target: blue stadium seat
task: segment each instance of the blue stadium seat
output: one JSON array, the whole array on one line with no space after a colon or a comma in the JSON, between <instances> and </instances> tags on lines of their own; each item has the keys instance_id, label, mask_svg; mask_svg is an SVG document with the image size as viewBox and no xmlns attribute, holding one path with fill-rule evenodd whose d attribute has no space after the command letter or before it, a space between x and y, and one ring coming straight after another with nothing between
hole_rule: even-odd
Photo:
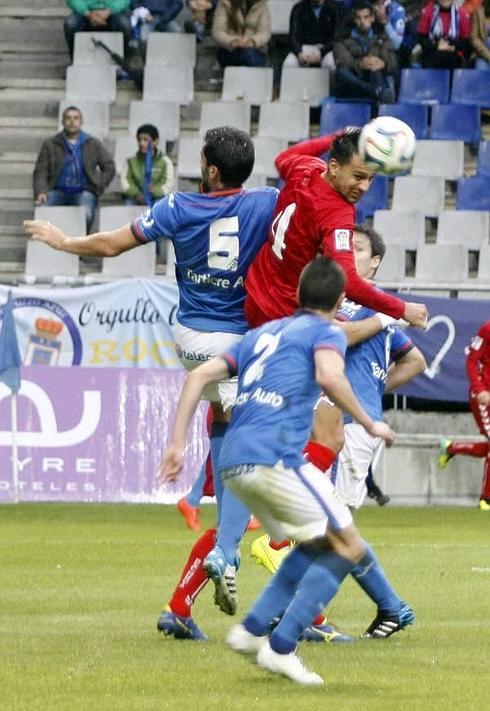
<instances>
[{"instance_id":1,"label":"blue stadium seat","mask_svg":"<svg viewBox=\"0 0 490 711\"><path fill-rule=\"evenodd\" d=\"M452 89L451 100L453 103L476 104L482 107L490 107L490 83L487 70L469 69L458 69L454 71Z\"/></svg>"},{"instance_id":2,"label":"blue stadium seat","mask_svg":"<svg viewBox=\"0 0 490 711\"><path fill-rule=\"evenodd\" d=\"M348 125L353 126L353 125L362 126L370 120L371 114L371 105L367 103L324 103L321 108L320 125L320 135L325 135L341 129Z\"/></svg>"},{"instance_id":3,"label":"blue stadium seat","mask_svg":"<svg viewBox=\"0 0 490 711\"><path fill-rule=\"evenodd\" d=\"M383 210L388 208L388 191L389 179L381 175L375 175L372 181L370 188L361 198L356 205L357 222L363 222L367 217L372 217L377 210Z\"/></svg>"},{"instance_id":4,"label":"blue stadium seat","mask_svg":"<svg viewBox=\"0 0 490 711\"><path fill-rule=\"evenodd\" d=\"M481 119L479 106L467 104L439 104L432 107L431 129L430 134L431 139L452 140L463 140L465 143L476 144L480 141L481 133Z\"/></svg>"},{"instance_id":5,"label":"blue stadium seat","mask_svg":"<svg viewBox=\"0 0 490 711\"><path fill-rule=\"evenodd\" d=\"M478 175L467 178L462 178L457 181L456 209L463 210L483 210L490 211L490 176L482 175Z\"/></svg>"},{"instance_id":6,"label":"blue stadium seat","mask_svg":"<svg viewBox=\"0 0 490 711\"><path fill-rule=\"evenodd\" d=\"M449 92L450 70L428 69L403 69L402 71L399 98L400 103L430 104L445 103L449 102Z\"/></svg>"},{"instance_id":7,"label":"blue stadium seat","mask_svg":"<svg viewBox=\"0 0 490 711\"><path fill-rule=\"evenodd\" d=\"M477 173L480 175L490 176L490 141L484 141L480 143L478 156Z\"/></svg>"},{"instance_id":8,"label":"blue stadium seat","mask_svg":"<svg viewBox=\"0 0 490 711\"><path fill-rule=\"evenodd\" d=\"M424 139L428 138L428 120L429 106L424 104L397 103L399 104L379 104L379 116L392 116L404 121L411 127L414 132L417 139Z\"/></svg>"}]
</instances>

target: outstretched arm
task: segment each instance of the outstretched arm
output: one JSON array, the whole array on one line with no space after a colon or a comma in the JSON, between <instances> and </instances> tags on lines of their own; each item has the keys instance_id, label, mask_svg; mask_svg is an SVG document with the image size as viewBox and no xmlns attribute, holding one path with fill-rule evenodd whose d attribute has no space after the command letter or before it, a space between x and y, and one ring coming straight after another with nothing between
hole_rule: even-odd
<instances>
[{"instance_id":1,"label":"outstretched arm","mask_svg":"<svg viewBox=\"0 0 490 711\"><path fill-rule=\"evenodd\" d=\"M166 451L159 469L158 478L162 483L175 481L183 466L186 436L190 423L199 403L204 387L210 383L219 381L229 377L229 369L227 361L220 357L215 357L189 373L184 384L178 404L171 439Z\"/></svg>"},{"instance_id":2,"label":"outstretched arm","mask_svg":"<svg viewBox=\"0 0 490 711\"><path fill-rule=\"evenodd\" d=\"M131 231L129 224L109 232L101 232L81 237L67 237L61 229L44 220L25 220L23 224L25 232L34 240L41 241L55 249L81 256L92 256L109 257L116 256L141 244L136 240Z\"/></svg>"}]
</instances>

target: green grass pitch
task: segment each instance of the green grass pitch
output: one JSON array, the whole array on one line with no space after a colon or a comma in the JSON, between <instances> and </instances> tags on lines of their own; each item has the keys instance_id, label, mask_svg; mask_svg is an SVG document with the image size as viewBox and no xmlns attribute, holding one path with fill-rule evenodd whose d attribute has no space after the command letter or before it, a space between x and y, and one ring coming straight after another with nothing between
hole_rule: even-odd
<instances>
[{"instance_id":1,"label":"green grass pitch","mask_svg":"<svg viewBox=\"0 0 490 711\"><path fill-rule=\"evenodd\" d=\"M195 618L211 639L206 643L167 640L156 632L157 616L172 589L196 534L187 530L174 507L146 506L36 504L0 507L0 707L1 711L60 710L83 711L207 710L234 711L260 709L287 711L307 710L364 711L473 711L488 708L488 684L490 660L490 514L473 509L368 507L359 512L357 522L364 536L372 543L400 594L415 608L417 619L416 626L385 641L362 640L350 645L301 643L300 654L309 667L326 677L326 687L309 690L267 673L227 649L222 641L231 621L212 604L212 585L203 591L195 608ZM346 631L358 636L374 618L374 607L352 580L347 580L331 607L330 616ZM239 576L240 611L245 611L268 576L249 556L249 544L258 533L248 534L242 547L242 566ZM215 507L204 507L204 524L211 527Z\"/></svg>"}]
</instances>

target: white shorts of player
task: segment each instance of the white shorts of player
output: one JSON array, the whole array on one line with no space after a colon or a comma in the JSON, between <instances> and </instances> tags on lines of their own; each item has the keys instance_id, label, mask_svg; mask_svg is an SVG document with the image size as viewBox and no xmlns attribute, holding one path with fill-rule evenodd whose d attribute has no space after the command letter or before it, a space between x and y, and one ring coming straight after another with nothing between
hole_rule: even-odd
<instances>
[{"instance_id":1,"label":"white shorts of player","mask_svg":"<svg viewBox=\"0 0 490 711\"><path fill-rule=\"evenodd\" d=\"M176 323L173 327L173 333L175 341L176 353L186 370L191 371L215 356L220 354L242 339L243 335L220 332L207 332L197 331ZM208 385L203 392L202 399L212 402L221 402L224 410L231 408L235 404L237 393L237 377Z\"/></svg>"},{"instance_id":2,"label":"white shorts of player","mask_svg":"<svg viewBox=\"0 0 490 711\"><path fill-rule=\"evenodd\" d=\"M338 464L335 488L349 507L356 509L361 506L366 496L367 491L365 482L368 474L369 466L373 459L377 448L381 444L381 439L370 436L362 426L357 423L349 423L344 426L345 441L344 446L338 456Z\"/></svg>"},{"instance_id":3,"label":"white shorts of player","mask_svg":"<svg viewBox=\"0 0 490 711\"><path fill-rule=\"evenodd\" d=\"M352 516L350 511L340 498L327 475L308 462L297 469L285 468L280 460L274 467L262 465L244 466L239 474L224 476L224 483L259 519L267 532L273 540L293 539L298 542L305 542L323 536L328 527L335 532L352 524Z\"/></svg>"}]
</instances>

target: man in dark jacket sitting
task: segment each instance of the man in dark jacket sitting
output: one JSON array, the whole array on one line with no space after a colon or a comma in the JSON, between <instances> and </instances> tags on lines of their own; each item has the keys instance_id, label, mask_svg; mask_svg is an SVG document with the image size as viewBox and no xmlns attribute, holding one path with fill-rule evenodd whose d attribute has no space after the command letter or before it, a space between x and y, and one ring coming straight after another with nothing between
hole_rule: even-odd
<instances>
[{"instance_id":1,"label":"man in dark jacket sitting","mask_svg":"<svg viewBox=\"0 0 490 711\"><path fill-rule=\"evenodd\" d=\"M334 68L332 51L333 39L336 28L337 14L335 6L332 0L301 0L293 6L290 17L289 46L290 52L285 58L283 66L290 67L307 66L318 66Z\"/></svg>"},{"instance_id":2,"label":"man in dark jacket sitting","mask_svg":"<svg viewBox=\"0 0 490 711\"><path fill-rule=\"evenodd\" d=\"M71 105L63 111L63 131L44 141L37 159L33 177L34 200L36 205L62 206L67 205L82 205L86 208L87 231L89 231L93 221L99 197L110 183L115 173L115 163L100 141L81 130L83 119L80 109Z\"/></svg>"},{"instance_id":3,"label":"man in dark jacket sitting","mask_svg":"<svg viewBox=\"0 0 490 711\"><path fill-rule=\"evenodd\" d=\"M337 67L336 76L336 96L347 98L364 98L383 103L393 103L395 99L395 78L398 67L394 49L382 26L375 23L374 7L366 0L358 0L353 7L351 21L345 22L334 43L334 56Z\"/></svg>"}]
</instances>

